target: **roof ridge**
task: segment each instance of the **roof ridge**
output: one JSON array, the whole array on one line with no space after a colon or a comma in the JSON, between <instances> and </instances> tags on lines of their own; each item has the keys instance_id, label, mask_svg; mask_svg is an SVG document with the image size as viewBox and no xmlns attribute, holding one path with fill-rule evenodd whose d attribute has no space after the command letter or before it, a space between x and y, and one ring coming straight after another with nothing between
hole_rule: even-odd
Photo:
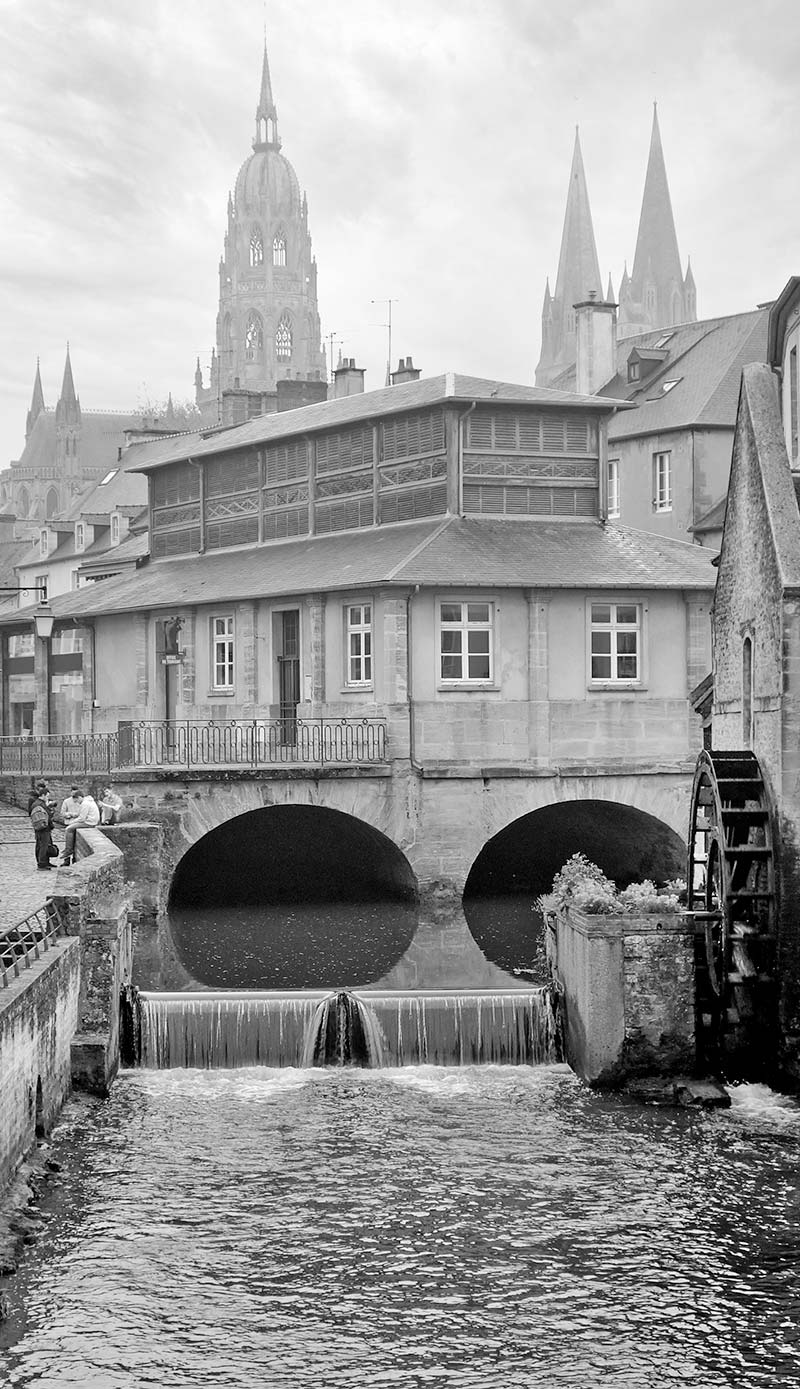
<instances>
[{"instance_id":1,"label":"roof ridge","mask_svg":"<svg viewBox=\"0 0 800 1389\"><path fill-rule=\"evenodd\" d=\"M612 528L620 533L627 533L631 535L645 537L649 540L656 540L662 543L686 547L694 552L704 548L693 542L682 540L676 537L663 535L658 532L653 532L621 524L615 521L610 521L606 523L608 529Z\"/></svg>"},{"instance_id":2,"label":"roof ridge","mask_svg":"<svg viewBox=\"0 0 800 1389\"><path fill-rule=\"evenodd\" d=\"M752 323L749 331L738 344L736 353L728 362L724 372L718 378L715 384L704 399L697 412L698 421L703 414L722 385L736 359L740 357L750 339L761 329L761 322Z\"/></svg>"},{"instance_id":3,"label":"roof ridge","mask_svg":"<svg viewBox=\"0 0 800 1389\"><path fill-rule=\"evenodd\" d=\"M404 566L414 560L424 549L441 535L454 519L452 514L445 517L443 521L427 536L420 540L410 553L404 556L389 572L386 577L387 582L393 580Z\"/></svg>"}]
</instances>

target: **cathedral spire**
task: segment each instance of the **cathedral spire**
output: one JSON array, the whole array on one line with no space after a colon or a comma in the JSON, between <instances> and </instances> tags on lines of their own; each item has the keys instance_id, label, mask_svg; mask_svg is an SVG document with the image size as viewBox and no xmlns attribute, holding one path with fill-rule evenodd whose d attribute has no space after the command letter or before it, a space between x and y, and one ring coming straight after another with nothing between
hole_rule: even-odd
<instances>
[{"instance_id":1,"label":"cathedral spire","mask_svg":"<svg viewBox=\"0 0 800 1389\"><path fill-rule=\"evenodd\" d=\"M281 145L277 125L277 112L272 92L267 46L265 38L263 58L260 94L256 112L256 135L253 144L253 149L269 148L280 149Z\"/></svg>"},{"instance_id":2,"label":"cathedral spire","mask_svg":"<svg viewBox=\"0 0 800 1389\"><path fill-rule=\"evenodd\" d=\"M574 147L554 298L568 304L570 310L575 303L586 299L592 291L602 298L602 287L578 128L576 125Z\"/></svg>"},{"instance_id":3,"label":"cathedral spire","mask_svg":"<svg viewBox=\"0 0 800 1389\"><path fill-rule=\"evenodd\" d=\"M26 441L28 440L38 417L45 408L41 379L39 358L37 357L36 371L30 408L27 415L26 424Z\"/></svg>"},{"instance_id":4,"label":"cathedral spire","mask_svg":"<svg viewBox=\"0 0 800 1389\"><path fill-rule=\"evenodd\" d=\"M634 301L642 306L644 326L660 327L683 321L686 317L683 299L683 277L656 107L654 103L651 139L631 282L631 294Z\"/></svg>"},{"instance_id":5,"label":"cathedral spire","mask_svg":"<svg viewBox=\"0 0 800 1389\"><path fill-rule=\"evenodd\" d=\"M66 429L74 431L80 428L81 416L80 401L75 392L69 347L68 342L61 392L56 408L56 422L57 430L62 431Z\"/></svg>"},{"instance_id":6,"label":"cathedral spire","mask_svg":"<svg viewBox=\"0 0 800 1389\"><path fill-rule=\"evenodd\" d=\"M73 405L77 403L70 358L69 343L67 343L65 365L60 398L60 401L66 405Z\"/></svg>"},{"instance_id":7,"label":"cathedral spire","mask_svg":"<svg viewBox=\"0 0 800 1389\"><path fill-rule=\"evenodd\" d=\"M573 365L576 359L576 321L574 305L594 295L599 300L604 299L578 128L576 129L555 291L549 298L549 283L545 296L542 333L542 350L535 377L537 385L547 385L567 367ZM547 330L545 315L549 316L551 327Z\"/></svg>"}]
</instances>

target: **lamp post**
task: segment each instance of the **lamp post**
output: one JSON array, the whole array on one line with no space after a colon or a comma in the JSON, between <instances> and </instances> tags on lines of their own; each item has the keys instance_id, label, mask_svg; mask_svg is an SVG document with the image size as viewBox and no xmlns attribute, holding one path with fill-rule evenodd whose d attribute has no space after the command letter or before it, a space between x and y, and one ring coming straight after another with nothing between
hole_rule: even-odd
<instances>
[{"instance_id":1,"label":"lamp post","mask_svg":"<svg viewBox=\"0 0 800 1389\"><path fill-rule=\"evenodd\" d=\"M33 730L41 735L49 736L51 729L50 664L50 643L55 621L55 617L46 599L38 604L33 613L33 619L35 634L39 642L40 661L34 661L34 670L35 688L45 697L35 702L44 712L44 719L38 718L36 722L45 726ZM43 681L40 674L43 668ZM33 715L36 719L36 708Z\"/></svg>"}]
</instances>

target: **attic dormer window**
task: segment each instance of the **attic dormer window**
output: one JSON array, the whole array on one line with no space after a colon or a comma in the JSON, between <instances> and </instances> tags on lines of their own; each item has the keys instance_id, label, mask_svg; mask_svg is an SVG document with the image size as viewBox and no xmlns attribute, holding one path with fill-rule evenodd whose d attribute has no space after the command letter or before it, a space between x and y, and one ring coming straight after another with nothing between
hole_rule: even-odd
<instances>
[{"instance_id":1,"label":"attic dormer window","mask_svg":"<svg viewBox=\"0 0 800 1389\"><path fill-rule=\"evenodd\" d=\"M663 394L669 393L679 382L680 378L676 378L672 379L666 380L662 383L661 389Z\"/></svg>"},{"instance_id":2,"label":"attic dormer window","mask_svg":"<svg viewBox=\"0 0 800 1389\"><path fill-rule=\"evenodd\" d=\"M110 541L113 546L119 544L120 538L120 517L118 513L112 513L110 520Z\"/></svg>"},{"instance_id":3,"label":"attic dormer window","mask_svg":"<svg viewBox=\"0 0 800 1389\"><path fill-rule=\"evenodd\" d=\"M82 552L85 546L85 531L84 524L80 522L77 522L75 528L74 544L76 552Z\"/></svg>"},{"instance_id":4,"label":"attic dormer window","mask_svg":"<svg viewBox=\"0 0 800 1389\"><path fill-rule=\"evenodd\" d=\"M41 529L39 539L40 557L45 559L48 555L49 545L49 535L47 529Z\"/></svg>"},{"instance_id":5,"label":"attic dormer window","mask_svg":"<svg viewBox=\"0 0 800 1389\"><path fill-rule=\"evenodd\" d=\"M632 383L640 381L641 371L640 364L638 360L628 362L628 381Z\"/></svg>"}]
</instances>

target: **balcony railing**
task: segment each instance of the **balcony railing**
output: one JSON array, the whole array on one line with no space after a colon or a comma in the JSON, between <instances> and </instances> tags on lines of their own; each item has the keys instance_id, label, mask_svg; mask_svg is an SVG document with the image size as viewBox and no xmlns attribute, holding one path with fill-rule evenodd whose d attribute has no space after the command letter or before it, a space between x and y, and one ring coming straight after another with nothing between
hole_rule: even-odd
<instances>
[{"instance_id":1,"label":"balcony railing","mask_svg":"<svg viewBox=\"0 0 800 1389\"><path fill-rule=\"evenodd\" d=\"M51 735L44 737L0 737L0 774L46 775L64 779L106 775L115 771L155 768L180 770L220 767L257 769L278 766L312 766L370 764L386 761L386 722L382 719L286 718L270 720L198 721L121 721L117 732L92 735Z\"/></svg>"},{"instance_id":2,"label":"balcony railing","mask_svg":"<svg viewBox=\"0 0 800 1389\"><path fill-rule=\"evenodd\" d=\"M118 766L194 768L221 766L267 767L285 764L316 765L384 762L386 755L386 725L383 719L280 718L272 720L216 722L178 721L121 723L119 727Z\"/></svg>"},{"instance_id":3,"label":"balcony railing","mask_svg":"<svg viewBox=\"0 0 800 1389\"><path fill-rule=\"evenodd\" d=\"M53 735L25 738L13 736L0 737L0 774L44 774L65 779L107 774L118 766L118 735L113 733L90 735Z\"/></svg>"}]
</instances>

